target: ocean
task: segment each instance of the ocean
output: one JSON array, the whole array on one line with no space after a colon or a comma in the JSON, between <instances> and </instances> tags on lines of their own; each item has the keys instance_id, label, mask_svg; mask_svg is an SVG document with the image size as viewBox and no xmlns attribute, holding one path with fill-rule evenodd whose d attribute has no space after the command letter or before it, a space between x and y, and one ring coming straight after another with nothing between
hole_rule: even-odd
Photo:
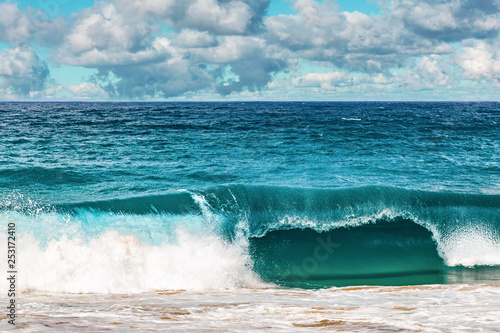
<instances>
[{"instance_id":1,"label":"ocean","mask_svg":"<svg viewBox=\"0 0 500 333\"><path fill-rule=\"evenodd\" d=\"M241 331L266 329L285 332L315 330L351 331L500 332L500 102L147 102L107 103L75 102L0 102L0 217L2 265L6 278L1 283L0 330L21 329L25 331L169 331Z\"/></svg>"}]
</instances>

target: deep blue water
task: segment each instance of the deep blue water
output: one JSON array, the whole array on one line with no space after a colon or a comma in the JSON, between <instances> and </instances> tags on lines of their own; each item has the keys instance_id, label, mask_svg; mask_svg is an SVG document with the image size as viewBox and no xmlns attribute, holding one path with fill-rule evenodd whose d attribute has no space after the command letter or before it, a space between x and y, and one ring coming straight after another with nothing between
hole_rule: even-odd
<instances>
[{"instance_id":1,"label":"deep blue water","mask_svg":"<svg viewBox=\"0 0 500 333\"><path fill-rule=\"evenodd\" d=\"M318 285L370 283L370 278L390 277L389 283L404 284L406 275L420 276L413 283L448 282L442 272L450 267L494 267L500 264L500 103L415 103L391 102L319 103L220 103L0 103L0 212L11 218L15 215L22 233L31 233L43 243L74 232L68 223L92 238L107 230L136 235L144 241L159 245L181 224L198 231L210 224L210 231L230 243L243 239L247 240L246 248L252 259L248 265L266 280L295 285L297 281L321 281ZM311 261L319 241L317 237L333 237L340 248L323 260ZM154 224L144 216L156 218ZM420 278L428 273L432 278Z\"/></svg>"},{"instance_id":2,"label":"deep blue water","mask_svg":"<svg viewBox=\"0 0 500 333\"><path fill-rule=\"evenodd\" d=\"M392 186L413 189L474 193L499 193L500 153L500 104L496 103L124 103L2 103L0 107L0 188L3 195L15 189L32 193L49 202L90 200L138 195L163 193L181 188L197 188L230 183L329 188L374 185Z\"/></svg>"}]
</instances>

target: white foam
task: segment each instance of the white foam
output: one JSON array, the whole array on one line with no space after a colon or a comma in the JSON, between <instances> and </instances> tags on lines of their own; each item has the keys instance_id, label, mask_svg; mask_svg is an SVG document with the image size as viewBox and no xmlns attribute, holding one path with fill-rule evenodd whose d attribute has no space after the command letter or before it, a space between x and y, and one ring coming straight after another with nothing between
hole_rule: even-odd
<instances>
[{"instance_id":1,"label":"white foam","mask_svg":"<svg viewBox=\"0 0 500 333\"><path fill-rule=\"evenodd\" d=\"M65 236L57 240L52 240L45 246L41 244L32 235L25 235L18 240L18 287L19 292L38 291L82 293L131 293L155 290L176 289L204 290L246 287L255 287L263 285L248 265L249 259L244 249L228 243L213 235L206 235L202 238L192 234L179 227L176 231L174 243L151 245L143 242L133 235L124 236L115 231L108 231L90 240L85 240L79 237L69 238ZM5 249L6 242L2 239L0 246ZM7 282L2 281L2 289L6 290L3 285Z\"/></svg>"},{"instance_id":2,"label":"white foam","mask_svg":"<svg viewBox=\"0 0 500 333\"><path fill-rule=\"evenodd\" d=\"M472 227L465 227L458 229L439 240L438 247L440 254L443 258L448 266L461 266L470 267L482 265L493 266L500 265L500 240L489 230L485 227L477 226Z\"/></svg>"},{"instance_id":3,"label":"white foam","mask_svg":"<svg viewBox=\"0 0 500 333\"><path fill-rule=\"evenodd\" d=\"M216 291L195 291L133 294L121 297L115 295L37 294L24 295L20 304L23 313L18 322L23 324L23 332L58 331L74 331L76 327L83 327L88 331L130 331L132 326L139 331L217 331L240 332L265 330L275 332L303 332L324 330L354 332L416 332L496 332L500 326L498 312L500 305L500 286L479 284L425 285L424 286L337 288L319 290L275 289Z\"/></svg>"},{"instance_id":4,"label":"white foam","mask_svg":"<svg viewBox=\"0 0 500 333\"><path fill-rule=\"evenodd\" d=\"M411 220L417 220L413 215L400 211L388 208L385 208L368 215L362 215L358 216L350 211L338 211L336 219L326 215L321 221L316 217L311 217L299 215L285 215L276 222L269 224L263 232L264 233L275 230L298 229L310 228L319 232L327 231L338 228L346 228L357 227L370 224L373 224L380 220L392 220L399 217L407 218Z\"/></svg>"}]
</instances>

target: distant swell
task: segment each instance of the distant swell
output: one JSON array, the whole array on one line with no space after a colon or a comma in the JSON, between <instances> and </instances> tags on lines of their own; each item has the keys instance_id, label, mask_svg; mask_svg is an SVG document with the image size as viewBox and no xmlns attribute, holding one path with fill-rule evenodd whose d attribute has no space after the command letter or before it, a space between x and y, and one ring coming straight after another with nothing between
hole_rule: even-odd
<instances>
[{"instance_id":1,"label":"distant swell","mask_svg":"<svg viewBox=\"0 0 500 333\"><path fill-rule=\"evenodd\" d=\"M136 292L159 289L195 289L257 287L269 282L286 286L321 287L336 285L445 283L458 281L498 279L500 262L500 196L428 192L376 186L339 189L320 189L235 185L196 190L185 190L162 195L54 205L35 203L21 194L0 199L0 221L3 229L10 222L15 222L18 230L21 272L20 289L25 290L45 290L71 292Z\"/></svg>"}]
</instances>

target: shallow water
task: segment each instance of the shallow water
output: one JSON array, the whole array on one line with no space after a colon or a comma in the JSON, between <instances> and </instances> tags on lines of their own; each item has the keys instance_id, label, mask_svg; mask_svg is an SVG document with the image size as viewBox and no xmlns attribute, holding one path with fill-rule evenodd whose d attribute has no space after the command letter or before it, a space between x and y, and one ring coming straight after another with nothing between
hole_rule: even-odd
<instances>
[{"instance_id":1,"label":"shallow water","mask_svg":"<svg viewBox=\"0 0 500 333\"><path fill-rule=\"evenodd\" d=\"M23 296L18 328L22 328L26 331L67 331L71 330L86 331L122 330L163 331L241 331L268 330L284 332L296 332L324 330L331 331L366 332L370 331L389 332L500 332L500 284L450 284L397 287L352 287L317 290L285 289L250 289L199 291L169 290L136 294L50 294L34 293Z\"/></svg>"}]
</instances>

